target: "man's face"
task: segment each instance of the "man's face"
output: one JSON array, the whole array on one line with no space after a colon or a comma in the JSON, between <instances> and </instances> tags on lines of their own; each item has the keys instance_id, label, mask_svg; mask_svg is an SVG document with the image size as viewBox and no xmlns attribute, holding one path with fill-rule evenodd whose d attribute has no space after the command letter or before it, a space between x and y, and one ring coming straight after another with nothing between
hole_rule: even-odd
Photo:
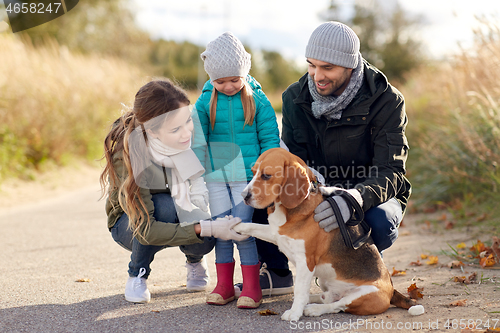
<instances>
[{"instance_id":1,"label":"man's face","mask_svg":"<svg viewBox=\"0 0 500 333\"><path fill-rule=\"evenodd\" d=\"M350 80L353 69L334 65L326 62L310 58L306 58L309 65L308 72L311 77L314 81L317 92L323 96L333 95L338 96L345 90Z\"/></svg>"}]
</instances>

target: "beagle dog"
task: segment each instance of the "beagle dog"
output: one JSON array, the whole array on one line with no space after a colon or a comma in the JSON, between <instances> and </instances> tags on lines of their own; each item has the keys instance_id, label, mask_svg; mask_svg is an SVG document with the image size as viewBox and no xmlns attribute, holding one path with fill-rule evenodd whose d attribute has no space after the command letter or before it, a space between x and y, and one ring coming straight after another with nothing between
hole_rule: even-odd
<instances>
[{"instance_id":1,"label":"beagle dog","mask_svg":"<svg viewBox=\"0 0 500 333\"><path fill-rule=\"evenodd\" d=\"M357 250L346 246L338 229L328 232L324 231L314 219L314 209L323 201L323 197L316 187L315 177L312 172L301 159L281 148L274 148L263 153L256 162L252 169L254 176L242 194L246 203L255 208L268 208L269 224L240 223L233 228L237 232L258 238L277 245L280 249L296 267L296 274L294 292L294 300L291 308L284 313L281 318L288 321L296 321L302 316L318 316L328 313L337 313L342 311L358 315L380 314L388 309L391 304L408 310L416 302L404 296L393 288L390 274L371 238ZM311 281L314 276L318 277L319 285L323 292L316 295L309 295ZM354 232L360 234L360 229Z\"/></svg>"}]
</instances>

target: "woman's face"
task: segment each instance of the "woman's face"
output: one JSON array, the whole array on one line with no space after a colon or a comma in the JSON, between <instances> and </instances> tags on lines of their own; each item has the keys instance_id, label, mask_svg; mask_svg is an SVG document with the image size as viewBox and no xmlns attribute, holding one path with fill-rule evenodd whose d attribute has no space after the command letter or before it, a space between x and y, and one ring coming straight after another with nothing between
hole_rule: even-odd
<instances>
[{"instance_id":1,"label":"woman's face","mask_svg":"<svg viewBox=\"0 0 500 333\"><path fill-rule=\"evenodd\" d=\"M151 131L151 135L155 138L159 139L164 145L175 149L184 150L189 148L191 144L191 139L194 126L191 115L191 110L189 106L190 105L182 104L179 109L171 112L166 118L162 125L155 131Z\"/></svg>"},{"instance_id":2,"label":"woman's face","mask_svg":"<svg viewBox=\"0 0 500 333\"><path fill-rule=\"evenodd\" d=\"M222 93L228 96L232 96L239 92L243 87L244 86L244 82L243 77L235 76L231 77L227 77L218 79L213 81L213 85L217 91Z\"/></svg>"}]
</instances>

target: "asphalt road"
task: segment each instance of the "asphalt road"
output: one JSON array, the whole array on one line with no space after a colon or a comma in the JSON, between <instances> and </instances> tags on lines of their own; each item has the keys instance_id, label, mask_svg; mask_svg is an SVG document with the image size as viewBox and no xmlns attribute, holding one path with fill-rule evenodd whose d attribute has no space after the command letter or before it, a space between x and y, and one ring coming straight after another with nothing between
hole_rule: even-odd
<instances>
[{"instance_id":1,"label":"asphalt road","mask_svg":"<svg viewBox=\"0 0 500 333\"><path fill-rule=\"evenodd\" d=\"M53 198L49 198L35 204L0 210L0 225L3 245L0 254L1 272L0 313L0 332L235 332L261 331L272 332L285 332L290 330L289 324L280 320L279 316L261 317L256 311L268 308L282 314L291 304L291 295L266 299L258 310L238 310L235 302L221 307L205 305L205 293L187 293L185 289L185 256L176 248L165 249L156 255L148 285L153 296L150 304L133 304L125 301L123 293L127 275L127 267L130 253L114 243L107 229L103 200L99 201L99 189L97 184ZM213 251L208 257L211 276L216 276ZM215 279L211 279L211 288L215 283Z\"/></svg>"},{"instance_id":2,"label":"asphalt road","mask_svg":"<svg viewBox=\"0 0 500 333\"><path fill-rule=\"evenodd\" d=\"M133 304L125 301L123 293L127 276L129 253L114 242L107 228L103 200L99 201L99 188L97 182L93 185L46 199L34 204L1 209L0 214L1 245L0 260L2 271L0 275L0 332L269 332L323 331L354 332L352 328L338 329L340 324L353 322L359 319L382 320L393 314L404 314L405 310L393 308L378 316L361 317L343 313L327 315L317 318L303 318L299 324L286 322L280 319L281 314L291 306L292 296L266 297L260 308L255 310L244 310L236 308L236 301L224 306L210 306L205 303L205 293L187 293L185 287L185 256L176 248L165 249L157 254L148 283L153 299L149 304ZM399 241L383 255L389 268L393 266L396 257L401 256L400 247L405 241ZM207 256L211 276L215 277L214 252ZM279 314L270 316L261 316L257 311L269 309ZM399 286L406 286L411 276L399 282ZM241 281L241 275L238 269L234 280ZM210 283L210 291L215 285L214 277Z\"/></svg>"}]
</instances>

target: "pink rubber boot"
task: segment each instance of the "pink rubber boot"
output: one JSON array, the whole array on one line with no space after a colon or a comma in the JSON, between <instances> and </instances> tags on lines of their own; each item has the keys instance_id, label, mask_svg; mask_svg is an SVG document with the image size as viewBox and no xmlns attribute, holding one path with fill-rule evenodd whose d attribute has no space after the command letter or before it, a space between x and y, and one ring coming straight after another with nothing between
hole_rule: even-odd
<instances>
[{"instance_id":1,"label":"pink rubber boot","mask_svg":"<svg viewBox=\"0 0 500 333\"><path fill-rule=\"evenodd\" d=\"M234 300L235 296L233 282L233 278L235 263L234 261L230 263L224 263L220 264L216 263L217 279L217 284L215 289L207 296L206 301L207 304L216 305L224 305Z\"/></svg>"},{"instance_id":2,"label":"pink rubber boot","mask_svg":"<svg viewBox=\"0 0 500 333\"><path fill-rule=\"evenodd\" d=\"M260 263L254 265L241 265L242 270L243 282L243 289L239 298L238 297L237 306L239 308L247 308L251 309L259 307L262 302L262 293L260 285L259 280Z\"/></svg>"}]
</instances>

